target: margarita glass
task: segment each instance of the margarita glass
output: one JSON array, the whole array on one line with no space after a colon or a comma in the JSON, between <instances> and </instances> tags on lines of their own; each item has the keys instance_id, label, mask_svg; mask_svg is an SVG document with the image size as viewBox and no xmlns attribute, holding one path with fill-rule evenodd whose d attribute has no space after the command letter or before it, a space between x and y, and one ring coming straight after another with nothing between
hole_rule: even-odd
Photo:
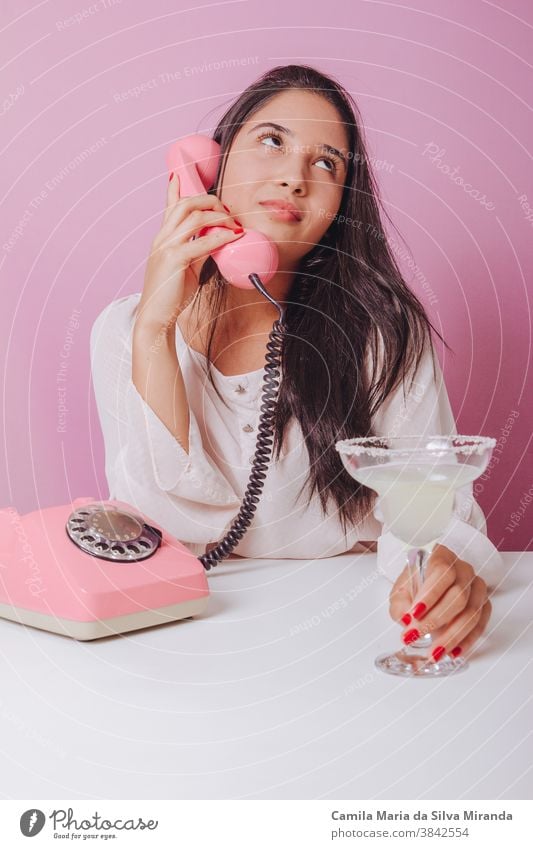
<instances>
[{"instance_id":1,"label":"margarita glass","mask_svg":"<svg viewBox=\"0 0 533 849\"><path fill-rule=\"evenodd\" d=\"M497 440L490 437L454 435L396 437L363 437L339 441L335 445L345 468L354 479L377 493L380 518L389 530L404 543L411 593L413 600L422 586L429 556L452 516L456 490L470 483L485 471ZM438 662L428 659L427 653L432 641L429 633L396 653L380 655L375 662L377 667L387 673L404 676L436 677L450 674L467 667L464 657L455 658L445 654Z\"/></svg>"}]
</instances>

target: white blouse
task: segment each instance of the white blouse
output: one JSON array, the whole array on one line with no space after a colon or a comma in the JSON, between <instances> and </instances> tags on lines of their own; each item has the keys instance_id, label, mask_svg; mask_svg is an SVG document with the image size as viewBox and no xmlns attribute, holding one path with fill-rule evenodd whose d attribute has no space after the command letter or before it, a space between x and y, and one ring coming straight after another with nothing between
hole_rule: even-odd
<instances>
[{"instance_id":1,"label":"white blouse","mask_svg":"<svg viewBox=\"0 0 533 849\"><path fill-rule=\"evenodd\" d=\"M263 369L228 377L212 366L214 380L230 409L219 400L207 377L205 356L189 347L176 325L176 349L190 405L189 455L138 392L132 381L132 336L134 312L142 293L136 293L112 302L98 315L91 332L91 365L96 401L105 443L105 468L110 498L126 502L181 541L197 556L205 553L207 544L221 541L237 514L248 482L259 424ZM348 552L368 551L368 541L377 540L377 570L393 582L404 567L404 545L373 515L344 534L332 500L324 517L316 494L306 507L306 487L297 499L309 469L309 458L300 425L294 419L289 423L279 461L270 463L259 502L250 527L233 552L249 558L324 558ZM372 423L376 435L431 434L457 434L438 360L435 381L430 350L424 355L410 393L404 399L402 385L390 395ZM472 483L456 492L454 515L440 541L471 565L493 587L502 579L503 560L486 535L486 519L472 495Z\"/></svg>"}]
</instances>

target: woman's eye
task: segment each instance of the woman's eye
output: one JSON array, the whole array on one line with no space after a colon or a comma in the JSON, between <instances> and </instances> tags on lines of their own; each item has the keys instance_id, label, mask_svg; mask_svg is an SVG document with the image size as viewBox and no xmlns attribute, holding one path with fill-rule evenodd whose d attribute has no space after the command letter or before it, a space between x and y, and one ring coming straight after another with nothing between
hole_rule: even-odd
<instances>
[{"instance_id":1,"label":"woman's eye","mask_svg":"<svg viewBox=\"0 0 533 849\"><path fill-rule=\"evenodd\" d=\"M259 137L259 140L262 141L266 139L274 139L277 141L281 142L281 140L279 137L272 134L266 134L264 135Z\"/></svg>"}]
</instances>

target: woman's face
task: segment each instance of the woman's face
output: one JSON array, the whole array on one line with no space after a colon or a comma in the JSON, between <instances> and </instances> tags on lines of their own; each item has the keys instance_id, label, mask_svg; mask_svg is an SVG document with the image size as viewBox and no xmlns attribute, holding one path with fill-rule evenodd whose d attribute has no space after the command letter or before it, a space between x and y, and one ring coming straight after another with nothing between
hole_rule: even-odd
<instances>
[{"instance_id":1,"label":"woman's face","mask_svg":"<svg viewBox=\"0 0 533 849\"><path fill-rule=\"evenodd\" d=\"M339 209L348 167L348 135L335 108L320 95L296 89L275 96L242 125L233 141L228 155L220 197L246 229L258 229L277 243L281 268L295 268L298 261L320 241ZM263 203L272 200L286 202L295 206L301 215L300 221L288 212L279 212Z\"/></svg>"}]
</instances>

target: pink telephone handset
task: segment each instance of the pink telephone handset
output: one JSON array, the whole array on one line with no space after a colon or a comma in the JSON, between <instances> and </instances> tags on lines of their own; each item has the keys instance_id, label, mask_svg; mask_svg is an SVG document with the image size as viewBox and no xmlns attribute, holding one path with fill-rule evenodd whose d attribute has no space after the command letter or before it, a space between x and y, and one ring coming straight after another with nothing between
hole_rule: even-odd
<instances>
[{"instance_id":1,"label":"pink telephone handset","mask_svg":"<svg viewBox=\"0 0 533 849\"><path fill-rule=\"evenodd\" d=\"M255 288L249 278L250 273L258 274L263 283L268 283L277 270L279 259L276 245L264 234L254 230L245 230L244 234L233 243L224 245L211 254L221 273L231 284L240 288ZM212 186L215 180L220 156L220 145L214 140L204 135L196 134L185 137L171 146L167 154L167 164L170 171L178 172L180 197L187 197L204 193Z\"/></svg>"},{"instance_id":2,"label":"pink telephone handset","mask_svg":"<svg viewBox=\"0 0 533 849\"><path fill-rule=\"evenodd\" d=\"M46 508L21 516L14 508L0 509L0 617L81 640L90 640L195 616L203 612L207 605L209 593L206 571L231 552L250 524L265 476L257 473L269 459L272 444L269 411L260 422L254 463L241 509L225 538L198 559L179 540L152 524L150 519L128 504L112 499L78 498L69 504ZM279 258L276 246L265 234L249 230L237 241L217 249L212 255L223 276L232 284L241 288L256 288L276 304L263 286L276 272ZM206 136L192 135L174 144L168 151L168 168L179 173L181 196L202 194L214 184L220 152L219 145ZM281 345L281 323L276 321L271 337L270 359L265 372L262 410L273 408L277 391Z\"/></svg>"}]
</instances>

